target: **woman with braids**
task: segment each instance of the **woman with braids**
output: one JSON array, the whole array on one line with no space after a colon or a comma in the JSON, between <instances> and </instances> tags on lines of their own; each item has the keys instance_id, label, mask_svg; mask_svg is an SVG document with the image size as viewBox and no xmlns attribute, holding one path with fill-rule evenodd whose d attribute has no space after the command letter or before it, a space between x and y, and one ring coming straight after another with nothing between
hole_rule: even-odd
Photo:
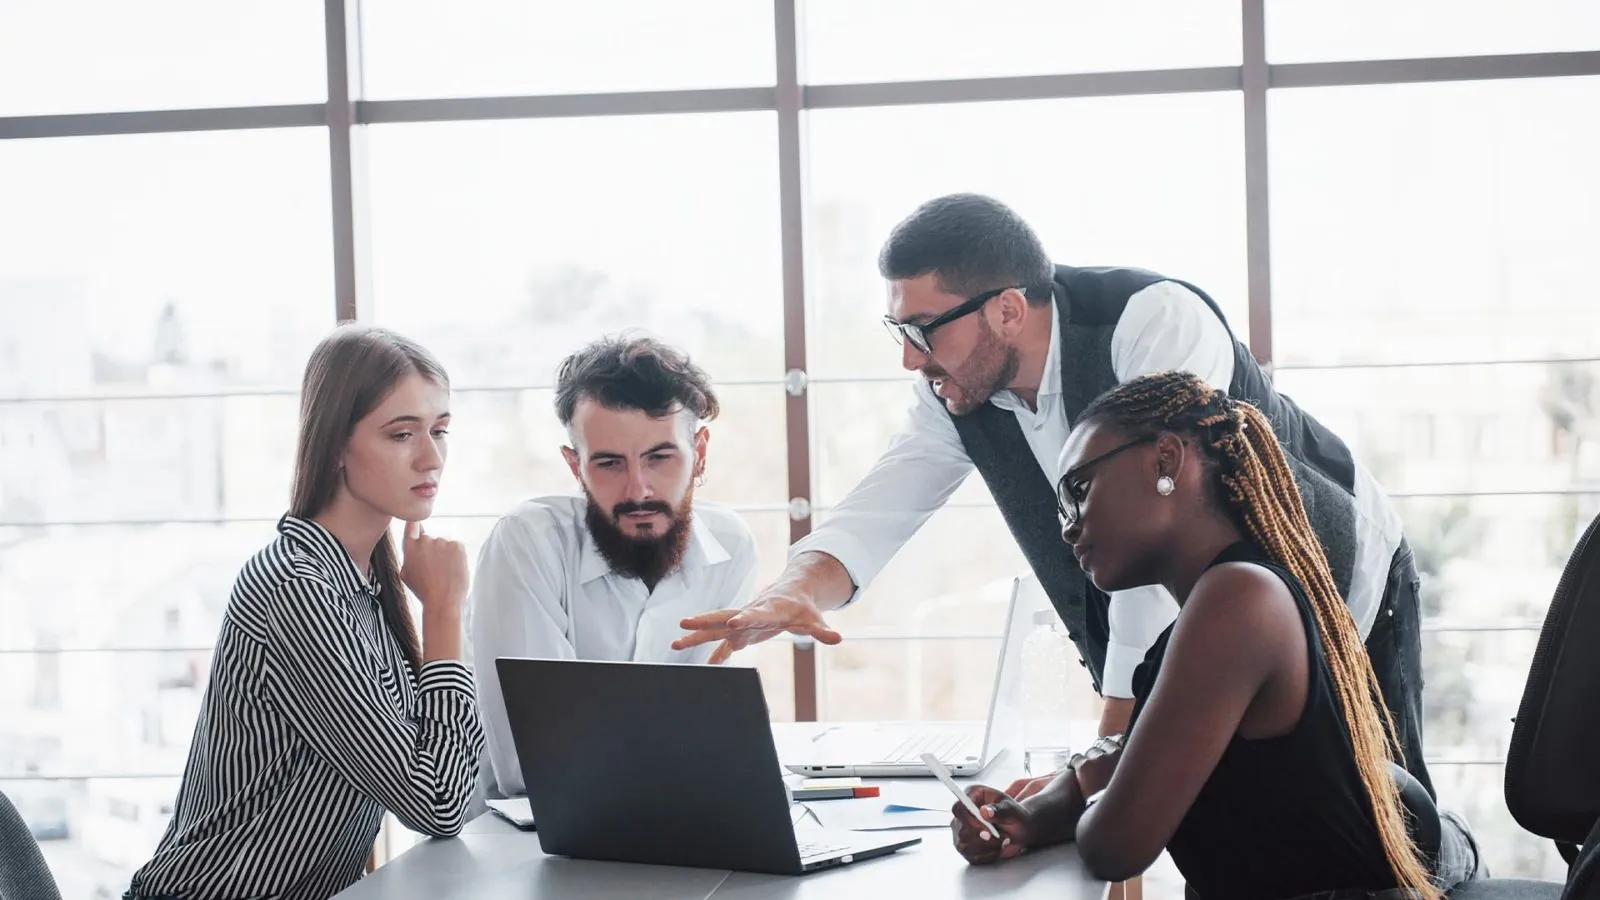
<instances>
[{"instance_id":1,"label":"woman with braids","mask_svg":"<svg viewBox=\"0 0 1600 900\"><path fill-rule=\"evenodd\" d=\"M1134 718L1125 738L1106 738L1039 792L1020 801L984 785L969 791L1004 836L996 841L958 804L953 825L956 847L973 863L995 862L1024 851L1076 839L1083 860L1097 876L1115 881L1138 875L1166 848L1195 895L1210 900L1285 900L1289 898L1437 897L1478 870L1475 848L1457 816L1441 815L1439 859L1431 866L1411 842L1397 783L1393 729L1352 616L1337 588L1272 425L1255 409L1187 373L1159 373L1124 382L1089 405L1063 449L1058 496L1064 538L1095 585L1105 592L1159 583L1180 600L1180 613L1134 674Z\"/></svg>"}]
</instances>

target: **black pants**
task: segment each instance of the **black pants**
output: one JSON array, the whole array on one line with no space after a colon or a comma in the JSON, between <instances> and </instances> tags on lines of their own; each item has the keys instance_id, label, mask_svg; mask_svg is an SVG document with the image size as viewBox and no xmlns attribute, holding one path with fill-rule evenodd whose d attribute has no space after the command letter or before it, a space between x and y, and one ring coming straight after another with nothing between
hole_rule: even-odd
<instances>
[{"instance_id":1,"label":"black pants","mask_svg":"<svg viewBox=\"0 0 1600 900\"><path fill-rule=\"evenodd\" d=\"M1424 762L1422 696L1424 680L1421 658L1419 583L1412 552L1403 540L1393 559L1377 617L1366 640L1366 647L1386 704L1394 721L1404 757L1404 766L1437 801L1437 795Z\"/></svg>"},{"instance_id":2,"label":"black pants","mask_svg":"<svg viewBox=\"0 0 1600 900\"><path fill-rule=\"evenodd\" d=\"M1441 838L1438 858L1435 862L1434 885L1446 894L1464 882L1488 877L1487 867L1483 864L1478 847L1465 820L1453 812L1445 811L1440 813ZM1292 900L1416 900L1416 894L1400 889L1373 891L1350 889L1321 892L1294 898ZM1195 892L1185 886L1185 900L1204 900Z\"/></svg>"}]
</instances>

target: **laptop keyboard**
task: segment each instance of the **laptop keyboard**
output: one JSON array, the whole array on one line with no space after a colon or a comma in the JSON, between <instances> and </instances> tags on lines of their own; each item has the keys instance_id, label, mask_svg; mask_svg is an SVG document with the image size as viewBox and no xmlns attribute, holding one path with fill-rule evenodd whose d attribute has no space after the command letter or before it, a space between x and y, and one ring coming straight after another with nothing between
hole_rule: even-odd
<instances>
[{"instance_id":1,"label":"laptop keyboard","mask_svg":"<svg viewBox=\"0 0 1600 900\"><path fill-rule=\"evenodd\" d=\"M881 762L892 763L917 762L924 753L931 753L942 762L952 761L956 756L970 741L970 734L958 732L925 732L911 735L885 757Z\"/></svg>"},{"instance_id":2,"label":"laptop keyboard","mask_svg":"<svg viewBox=\"0 0 1600 900\"><path fill-rule=\"evenodd\" d=\"M809 859L843 852L850 848L851 844L827 840L808 840L797 835L797 839L799 854L802 859Z\"/></svg>"}]
</instances>

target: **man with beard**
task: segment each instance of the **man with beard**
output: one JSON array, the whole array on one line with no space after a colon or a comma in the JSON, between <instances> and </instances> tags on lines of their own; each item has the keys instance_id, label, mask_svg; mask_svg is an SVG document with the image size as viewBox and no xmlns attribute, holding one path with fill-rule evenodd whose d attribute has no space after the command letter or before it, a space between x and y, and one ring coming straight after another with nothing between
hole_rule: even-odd
<instances>
[{"instance_id":1,"label":"man with beard","mask_svg":"<svg viewBox=\"0 0 1600 900\"><path fill-rule=\"evenodd\" d=\"M1422 757L1418 575L1396 511L1380 487L1338 437L1276 390L1245 345L1235 339L1215 302L1194 285L1141 269L1055 266L1034 232L1015 212L990 197L962 193L929 201L894 228L879 257L880 273L889 283L888 330L901 345L903 367L919 374L908 423L872 469L817 530L794 546L785 572L747 606L685 619L681 649L720 641L712 660L788 630L833 645L841 640L822 615L851 601L975 469L983 476L1003 516L1065 625L1105 702L1100 730L1107 735L1123 733L1133 710L1133 672L1177 614L1176 601L1160 586L1105 595L1088 582L1063 538L1057 514L1086 490L1088 471L1076 472L1059 500L1056 462L1072 425L1092 399L1124 381L1167 370L1187 371L1267 413L1294 469L1309 517L1364 640L1399 734L1407 768L1433 793ZM1150 471L1149 490L1170 495L1174 485Z\"/></svg>"},{"instance_id":2,"label":"man with beard","mask_svg":"<svg viewBox=\"0 0 1600 900\"><path fill-rule=\"evenodd\" d=\"M748 601L754 586L757 553L754 537L740 516L723 506L694 498L695 487L704 482L710 433L704 423L716 418L719 404L705 373L680 352L648 337L608 337L567 357L559 371L554 407L571 440L562 451L582 493L529 499L498 521L481 549L471 594L468 625L472 656L481 672L500 657L693 663L706 661L713 648L673 649L681 618ZM498 681L492 675L478 678L478 695L495 783L506 796L522 792L523 782Z\"/></svg>"}]
</instances>

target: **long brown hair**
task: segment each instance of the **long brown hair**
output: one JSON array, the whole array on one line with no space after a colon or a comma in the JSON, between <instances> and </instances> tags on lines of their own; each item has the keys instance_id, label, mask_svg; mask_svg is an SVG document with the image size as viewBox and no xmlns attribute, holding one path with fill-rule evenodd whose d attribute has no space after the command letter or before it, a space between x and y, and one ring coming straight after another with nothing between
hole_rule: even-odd
<instances>
[{"instance_id":1,"label":"long brown hair","mask_svg":"<svg viewBox=\"0 0 1600 900\"><path fill-rule=\"evenodd\" d=\"M1381 691L1355 622L1338 589L1321 544L1308 519L1293 472L1269 421L1254 405L1234 399L1188 372L1166 372L1141 377L1117 386L1093 402L1080 418L1107 422L1132 438L1171 432L1195 438L1215 473L1213 497L1271 558L1294 574L1305 588L1313 609L1323 650L1333 676L1335 691L1353 742L1357 766L1373 810L1383 848L1399 885L1429 900L1441 897L1407 832L1401 800L1389 763L1402 758L1393 720L1381 697Z\"/></svg>"},{"instance_id":2,"label":"long brown hair","mask_svg":"<svg viewBox=\"0 0 1600 900\"><path fill-rule=\"evenodd\" d=\"M289 514L309 520L325 511L333 503L343 483L340 463L357 423L381 404L405 376L416 373L448 390L449 382L445 370L426 349L387 329L345 322L316 346L307 362L302 385L298 440ZM401 580L398 554L387 529L374 549L370 563L380 586L380 604L386 625L416 672L421 666L420 643Z\"/></svg>"}]
</instances>

